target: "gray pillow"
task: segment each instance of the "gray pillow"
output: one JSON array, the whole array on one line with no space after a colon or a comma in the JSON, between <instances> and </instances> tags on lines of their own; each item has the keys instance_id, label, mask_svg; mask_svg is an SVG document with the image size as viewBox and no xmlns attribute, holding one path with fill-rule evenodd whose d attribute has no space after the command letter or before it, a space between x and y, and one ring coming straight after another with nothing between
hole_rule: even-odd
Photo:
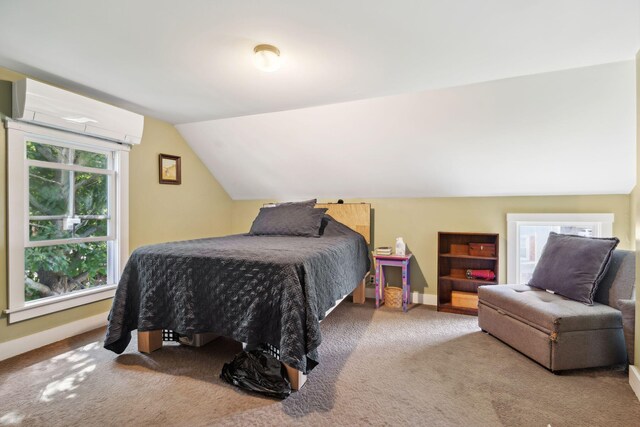
<instances>
[{"instance_id":1,"label":"gray pillow","mask_svg":"<svg viewBox=\"0 0 640 427\"><path fill-rule=\"evenodd\" d=\"M298 205L307 207L312 208L314 207L317 202L317 199L313 199L296 202L285 202L277 203L274 205L279 206Z\"/></svg>"},{"instance_id":2,"label":"gray pillow","mask_svg":"<svg viewBox=\"0 0 640 427\"><path fill-rule=\"evenodd\" d=\"M579 236L558 234L551 232L540 259L535 268L529 285L538 288L548 290L576 301L591 305L599 283L603 278L609 266L611 259L611 254L619 242L618 238L591 238Z\"/></svg>"},{"instance_id":3,"label":"gray pillow","mask_svg":"<svg viewBox=\"0 0 640 427\"><path fill-rule=\"evenodd\" d=\"M286 202L274 203L276 202L266 204L262 206L268 208L272 207L290 205L296 205L303 206L311 208L313 208L317 202L317 199L313 199L296 202Z\"/></svg>"},{"instance_id":4,"label":"gray pillow","mask_svg":"<svg viewBox=\"0 0 640 427\"><path fill-rule=\"evenodd\" d=\"M635 321L635 300L631 299L620 299L617 301L618 307L622 314L623 331L627 350L629 364L634 364Z\"/></svg>"},{"instance_id":5,"label":"gray pillow","mask_svg":"<svg viewBox=\"0 0 640 427\"><path fill-rule=\"evenodd\" d=\"M258 215L251 226L250 235L271 235L294 236L319 237L321 224L322 220L327 209L313 208L303 205L293 204L271 207L265 207L261 208Z\"/></svg>"}]
</instances>

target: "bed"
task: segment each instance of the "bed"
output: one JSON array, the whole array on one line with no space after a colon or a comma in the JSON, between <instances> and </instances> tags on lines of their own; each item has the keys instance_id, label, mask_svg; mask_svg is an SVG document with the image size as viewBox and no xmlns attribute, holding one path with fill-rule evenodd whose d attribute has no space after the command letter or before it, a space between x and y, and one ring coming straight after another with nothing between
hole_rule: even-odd
<instances>
[{"instance_id":1,"label":"bed","mask_svg":"<svg viewBox=\"0 0 640 427\"><path fill-rule=\"evenodd\" d=\"M364 284L370 268L368 249L370 226L370 204L319 204L315 207L327 208L320 237L269 236L239 235L166 243L141 247L133 252L124 270L113 301L104 347L119 354L125 350L131 339L131 332L137 328L139 351L150 352L162 347L162 330L171 330L188 337L204 333L229 337L243 343L268 345L278 349L280 359L285 365L294 389L299 389L306 379L306 375L318 362L318 347L322 340L319 323L336 304L353 291L355 303L364 303Z\"/></svg>"}]
</instances>

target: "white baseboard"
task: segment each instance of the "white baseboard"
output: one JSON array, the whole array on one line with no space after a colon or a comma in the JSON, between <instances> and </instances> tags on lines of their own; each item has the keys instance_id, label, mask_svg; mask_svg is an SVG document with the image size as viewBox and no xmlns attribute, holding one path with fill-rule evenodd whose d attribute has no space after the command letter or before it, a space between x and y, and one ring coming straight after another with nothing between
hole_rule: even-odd
<instances>
[{"instance_id":1,"label":"white baseboard","mask_svg":"<svg viewBox=\"0 0 640 427\"><path fill-rule=\"evenodd\" d=\"M99 328L107 324L108 311L100 314L85 318L30 335L5 342L0 343L0 361L16 356L41 347L73 336Z\"/></svg>"},{"instance_id":2,"label":"white baseboard","mask_svg":"<svg viewBox=\"0 0 640 427\"><path fill-rule=\"evenodd\" d=\"M640 372L636 366L630 364L629 369L629 383L632 389L635 393L637 398L640 400Z\"/></svg>"},{"instance_id":3,"label":"white baseboard","mask_svg":"<svg viewBox=\"0 0 640 427\"><path fill-rule=\"evenodd\" d=\"M426 294L418 292L411 292L411 302L415 304L422 304L432 306L437 306L437 295L431 294ZM375 288L365 288L365 294L366 298L370 298L375 299Z\"/></svg>"}]
</instances>

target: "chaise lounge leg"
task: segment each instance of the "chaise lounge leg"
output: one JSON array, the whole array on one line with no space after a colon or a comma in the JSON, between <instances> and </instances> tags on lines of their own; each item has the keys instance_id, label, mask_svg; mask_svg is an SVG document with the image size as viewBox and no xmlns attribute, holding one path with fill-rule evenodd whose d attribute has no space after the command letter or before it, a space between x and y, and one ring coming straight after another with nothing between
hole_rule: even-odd
<instances>
[{"instance_id":1,"label":"chaise lounge leg","mask_svg":"<svg viewBox=\"0 0 640 427\"><path fill-rule=\"evenodd\" d=\"M296 369L290 366L285 363L283 363L286 369L287 373L291 386L292 390L298 391L306 383L307 379L307 375Z\"/></svg>"},{"instance_id":2,"label":"chaise lounge leg","mask_svg":"<svg viewBox=\"0 0 640 427\"><path fill-rule=\"evenodd\" d=\"M152 331L138 331L138 351L145 353L150 353L161 348L163 344L162 335L162 330L154 330Z\"/></svg>"}]
</instances>

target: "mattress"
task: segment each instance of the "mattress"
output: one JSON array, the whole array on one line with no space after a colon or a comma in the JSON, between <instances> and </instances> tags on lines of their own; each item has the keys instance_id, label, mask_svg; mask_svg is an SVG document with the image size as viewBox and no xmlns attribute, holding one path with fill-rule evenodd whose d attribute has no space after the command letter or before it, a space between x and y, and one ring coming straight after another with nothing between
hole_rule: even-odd
<instances>
[{"instance_id":1,"label":"mattress","mask_svg":"<svg viewBox=\"0 0 640 427\"><path fill-rule=\"evenodd\" d=\"M236 235L151 245L138 248L131 255L118 285L110 313L104 347L121 354L130 343L132 330L172 329L182 335L191 336L195 333L212 332L244 343L266 343L279 348L281 361L306 373L318 363L318 348L322 339L319 324L327 310L339 299L353 291L370 268L367 244L361 235L327 215L323 221L323 234L319 237L267 236Z\"/></svg>"}]
</instances>

